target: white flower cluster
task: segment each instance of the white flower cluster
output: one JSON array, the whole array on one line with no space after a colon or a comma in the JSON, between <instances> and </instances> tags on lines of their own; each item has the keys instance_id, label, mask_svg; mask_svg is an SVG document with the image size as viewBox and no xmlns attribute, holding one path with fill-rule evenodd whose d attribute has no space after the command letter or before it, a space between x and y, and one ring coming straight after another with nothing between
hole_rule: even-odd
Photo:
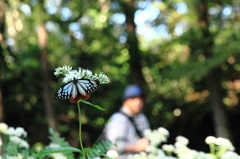
<instances>
[{"instance_id":1,"label":"white flower cluster","mask_svg":"<svg viewBox=\"0 0 240 159\"><path fill-rule=\"evenodd\" d=\"M8 128L8 125L4 123L0 123L0 133L5 133Z\"/></svg>"},{"instance_id":2,"label":"white flower cluster","mask_svg":"<svg viewBox=\"0 0 240 159\"><path fill-rule=\"evenodd\" d=\"M23 148L28 149L29 148L29 144L24 140L17 136L10 136L10 141L13 143L17 144L20 148Z\"/></svg>"},{"instance_id":3,"label":"white flower cluster","mask_svg":"<svg viewBox=\"0 0 240 159\"><path fill-rule=\"evenodd\" d=\"M189 142L190 141L186 138L182 136L178 136L176 139L176 141L174 145L175 145L174 153L177 155L178 159L210 159L205 153L200 151L201 152L199 152L195 150L193 150L187 147L187 146Z\"/></svg>"},{"instance_id":4,"label":"white flower cluster","mask_svg":"<svg viewBox=\"0 0 240 159\"><path fill-rule=\"evenodd\" d=\"M55 69L54 75L58 77L58 76L62 74L62 75L66 75L68 72L72 71L72 67L68 66L62 66L64 67L59 67Z\"/></svg>"},{"instance_id":5,"label":"white flower cluster","mask_svg":"<svg viewBox=\"0 0 240 159\"><path fill-rule=\"evenodd\" d=\"M145 137L146 137L150 140L150 144L147 148L146 151L147 153L143 152L138 154L129 156L128 159L218 159L216 158L223 159L240 159L240 157L237 153L233 152L235 149L231 142L227 139L223 138L216 138L212 136L207 137L205 141L210 147L211 153L206 153L199 151L198 151L191 149L187 146L189 142L190 141L186 138L182 136L178 136L176 137L176 141L174 145L171 145L163 144L161 149L158 148L160 143L168 141L167 140L168 135L169 137L169 132L164 128L159 128L156 130L146 130L144 133ZM175 157L171 156L174 154Z\"/></svg>"},{"instance_id":6,"label":"white flower cluster","mask_svg":"<svg viewBox=\"0 0 240 159\"><path fill-rule=\"evenodd\" d=\"M219 146L221 148L225 150L234 151L235 149L231 142L227 139L219 137L220 138L216 138L216 140L215 144Z\"/></svg>"},{"instance_id":7,"label":"white flower cluster","mask_svg":"<svg viewBox=\"0 0 240 159\"><path fill-rule=\"evenodd\" d=\"M162 127L158 128L157 130L153 130L153 131L149 129L145 130L144 132L144 136L149 139L150 142L152 146L156 146L163 142L166 142L167 140L167 136L168 138L169 134L168 130Z\"/></svg>"},{"instance_id":8,"label":"white flower cluster","mask_svg":"<svg viewBox=\"0 0 240 159\"><path fill-rule=\"evenodd\" d=\"M217 149L218 153L218 156L220 156L220 159L240 159L240 157L237 153L233 152L235 149L231 142L227 139L219 137L217 138L213 136L208 136L205 140L206 143L209 144L211 151L215 152L216 150L214 149Z\"/></svg>"},{"instance_id":9,"label":"white flower cluster","mask_svg":"<svg viewBox=\"0 0 240 159\"><path fill-rule=\"evenodd\" d=\"M99 84L106 84L110 82L110 79L106 75L102 73L98 74L93 74L92 71L91 71L87 69L83 69L79 67L78 70L72 70L72 67L68 66L62 66L64 67L60 67L56 68L54 74L55 76L64 75L63 82L66 83L67 83L75 79L84 79L97 80L101 83Z\"/></svg>"},{"instance_id":10,"label":"white flower cluster","mask_svg":"<svg viewBox=\"0 0 240 159\"><path fill-rule=\"evenodd\" d=\"M18 148L23 148L27 149L29 148L29 144L24 140L20 137L27 137L27 132L21 127L17 127L15 130L13 127L9 127L4 123L0 123L0 133L4 133L2 134L9 136L9 138L10 142L14 143L20 147ZM0 140L0 146L2 146L2 142Z\"/></svg>"},{"instance_id":11,"label":"white flower cluster","mask_svg":"<svg viewBox=\"0 0 240 159\"><path fill-rule=\"evenodd\" d=\"M212 144L216 145L225 150L234 151L235 149L231 142L227 139L219 137L217 138L213 136L208 136L205 140L206 143L208 144Z\"/></svg>"},{"instance_id":12,"label":"white flower cluster","mask_svg":"<svg viewBox=\"0 0 240 159\"><path fill-rule=\"evenodd\" d=\"M27 132L21 127L17 127L15 130L13 127L9 127L5 132L4 134L11 136L15 136L19 137L23 136L21 137L26 137L27 136Z\"/></svg>"},{"instance_id":13,"label":"white flower cluster","mask_svg":"<svg viewBox=\"0 0 240 159\"><path fill-rule=\"evenodd\" d=\"M220 158L221 159L240 159L240 157L237 153L230 151L226 151L228 152L223 153Z\"/></svg>"},{"instance_id":14,"label":"white flower cluster","mask_svg":"<svg viewBox=\"0 0 240 159\"><path fill-rule=\"evenodd\" d=\"M160 149L158 149L157 152L157 154L148 153L142 152L141 153L129 156L128 159L177 159L177 158L170 156L166 156L162 150Z\"/></svg>"}]
</instances>

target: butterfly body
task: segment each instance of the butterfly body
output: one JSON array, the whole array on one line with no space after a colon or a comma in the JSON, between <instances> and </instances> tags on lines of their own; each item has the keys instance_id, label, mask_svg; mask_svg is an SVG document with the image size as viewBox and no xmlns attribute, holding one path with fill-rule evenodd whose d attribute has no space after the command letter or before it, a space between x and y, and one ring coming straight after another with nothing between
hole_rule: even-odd
<instances>
[{"instance_id":1,"label":"butterfly body","mask_svg":"<svg viewBox=\"0 0 240 159\"><path fill-rule=\"evenodd\" d=\"M66 100L69 98L70 98L70 102L75 103L79 100L82 99L82 100L86 100L90 98L90 94L94 91L100 88L101 86L101 85L97 80L83 79L75 79L75 77L72 81L67 83L58 89L55 94L54 97L55 100Z\"/></svg>"}]
</instances>

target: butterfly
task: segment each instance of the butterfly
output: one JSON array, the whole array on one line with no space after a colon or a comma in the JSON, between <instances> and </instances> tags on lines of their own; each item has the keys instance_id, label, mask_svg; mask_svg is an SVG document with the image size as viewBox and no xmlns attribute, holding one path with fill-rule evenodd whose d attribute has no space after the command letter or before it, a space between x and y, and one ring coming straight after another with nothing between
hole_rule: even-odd
<instances>
[{"instance_id":1,"label":"butterfly","mask_svg":"<svg viewBox=\"0 0 240 159\"><path fill-rule=\"evenodd\" d=\"M73 81L67 83L58 89L55 94L54 97L55 100L67 100L69 97L70 101L70 102L75 103L81 99L83 100L87 100L90 98L90 94L94 91L100 88L101 86L101 85L98 80L82 79L75 79L74 77Z\"/></svg>"}]
</instances>

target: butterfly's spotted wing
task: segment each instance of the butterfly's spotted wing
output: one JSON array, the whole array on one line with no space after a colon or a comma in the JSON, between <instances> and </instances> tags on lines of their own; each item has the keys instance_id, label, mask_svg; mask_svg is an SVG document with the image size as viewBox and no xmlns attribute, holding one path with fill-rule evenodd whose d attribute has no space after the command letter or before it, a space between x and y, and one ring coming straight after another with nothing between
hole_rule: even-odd
<instances>
[{"instance_id":1,"label":"butterfly's spotted wing","mask_svg":"<svg viewBox=\"0 0 240 159\"><path fill-rule=\"evenodd\" d=\"M78 80L72 81L77 84L78 90L80 93L80 94L84 95L86 93L90 94L94 91L100 88L101 86L99 82L100 81L95 80L84 79Z\"/></svg>"},{"instance_id":2,"label":"butterfly's spotted wing","mask_svg":"<svg viewBox=\"0 0 240 159\"><path fill-rule=\"evenodd\" d=\"M96 90L100 88L101 86L101 85L98 80L80 79L74 79L74 80L68 83L67 83L57 90L57 91L54 96L54 99L57 100L65 100L69 98L70 96L70 101L74 103L76 103L78 100L83 99L81 100L86 100L90 98L90 93L91 93Z\"/></svg>"},{"instance_id":3,"label":"butterfly's spotted wing","mask_svg":"<svg viewBox=\"0 0 240 159\"><path fill-rule=\"evenodd\" d=\"M55 94L54 97L55 100L67 100L70 94L70 92L72 88L73 82L68 82L70 83L67 83L58 89Z\"/></svg>"}]
</instances>

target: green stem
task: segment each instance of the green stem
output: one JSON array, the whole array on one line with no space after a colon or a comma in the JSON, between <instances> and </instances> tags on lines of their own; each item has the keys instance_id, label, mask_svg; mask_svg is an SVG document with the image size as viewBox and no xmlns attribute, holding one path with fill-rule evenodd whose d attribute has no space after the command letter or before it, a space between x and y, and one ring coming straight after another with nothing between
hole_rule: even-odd
<instances>
[{"instance_id":1,"label":"green stem","mask_svg":"<svg viewBox=\"0 0 240 159\"><path fill-rule=\"evenodd\" d=\"M172 152L170 151L166 151L167 156L172 156Z\"/></svg>"},{"instance_id":2,"label":"green stem","mask_svg":"<svg viewBox=\"0 0 240 159\"><path fill-rule=\"evenodd\" d=\"M78 107L79 121L79 137L80 147L82 151L84 156L86 155L86 158L88 159L87 155L85 153L82 142L82 136L81 123L81 115L80 104L81 100L77 102Z\"/></svg>"},{"instance_id":3,"label":"green stem","mask_svg":"<svg viewBox=\"0 0 240 159\"><path fill-rule=\"evenodd\" d=\"M214 155L215 155L215 145L211 143L209 144L210 148L210 153Z\"/></svg>"}]
</instances>

